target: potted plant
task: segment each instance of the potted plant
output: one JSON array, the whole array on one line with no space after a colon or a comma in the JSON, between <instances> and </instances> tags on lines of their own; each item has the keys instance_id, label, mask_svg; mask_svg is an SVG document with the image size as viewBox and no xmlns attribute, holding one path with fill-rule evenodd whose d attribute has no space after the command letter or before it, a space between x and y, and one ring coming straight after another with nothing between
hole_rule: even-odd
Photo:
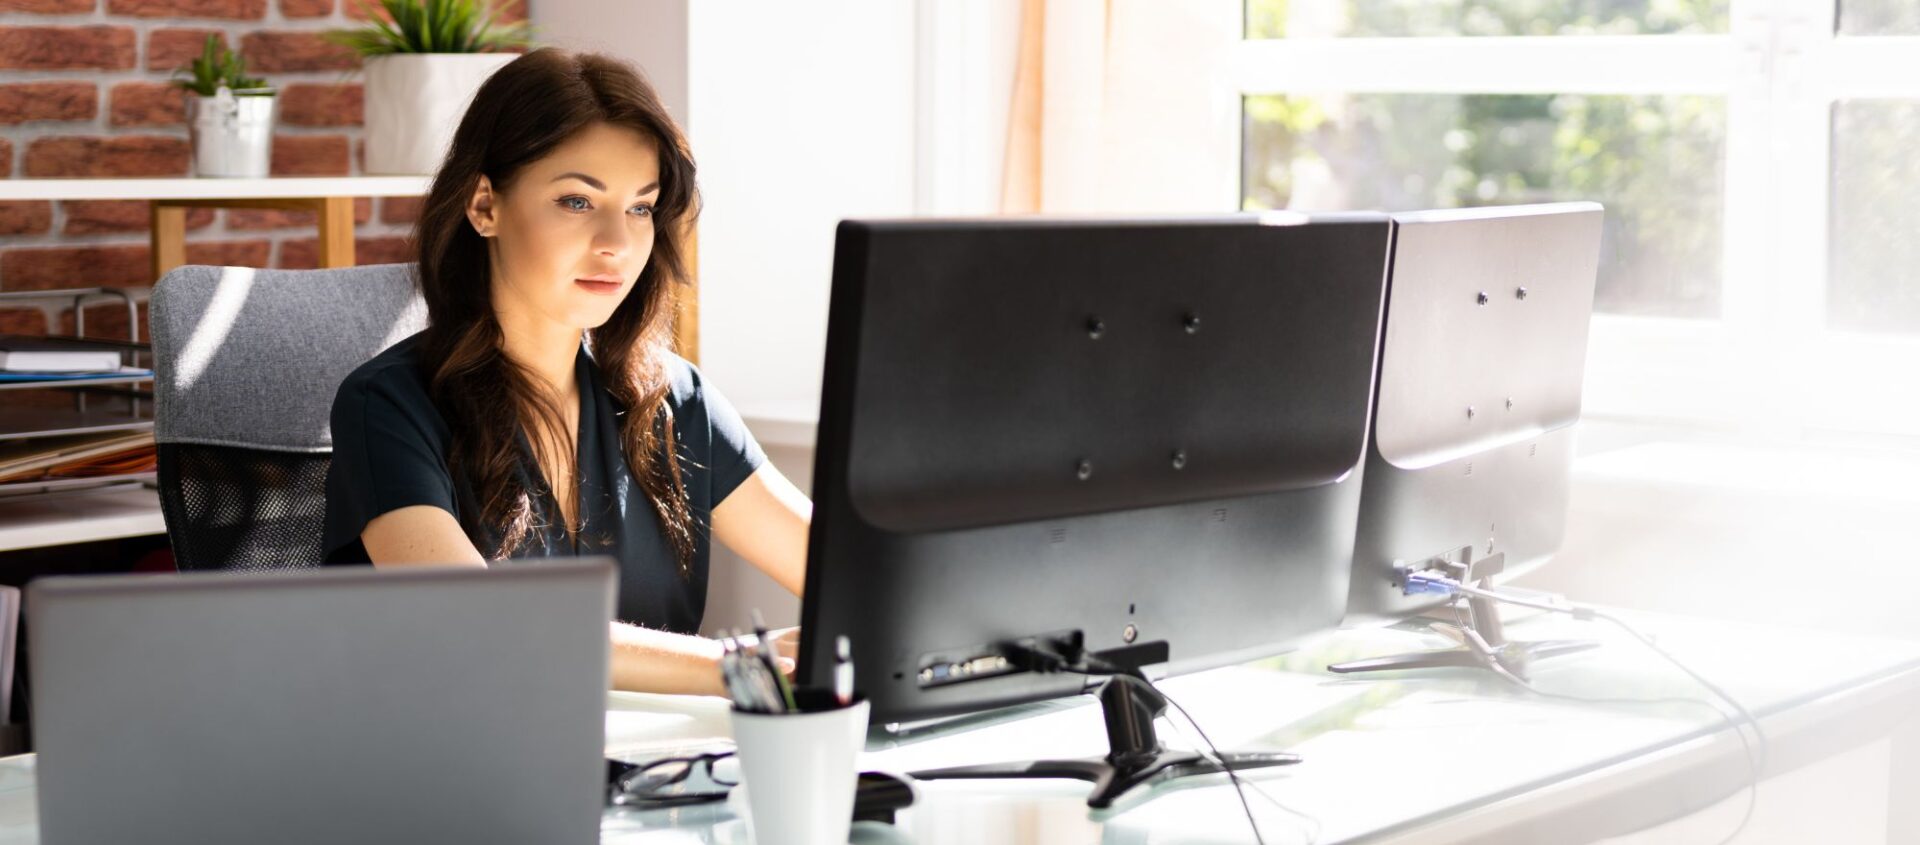
<instances>
[{"instance_id":1,"label":"potted plant","mask_svg":"<svg viewBox=\"0 0 1920 845\"><path fill-rule=\"evenodd\" d=\"M355 51L361 58L364 75L364 172L371 174L430 174L438 169L461 117L481 84L497 69L518 56L510 50L532 46L527 25L498 23L499 11L476 0L380 0L377 8L362 1L369 25L357 30L340 30L328 33L329 40Z\"/></svg>"},{"instance_id":2,"label":"potted plant","mask_svg":"<svg viewBox=\"0 0 1920 845\"><path fill-rule=\"evenodd\" d=\"M237 52L227 50L214 35L208 35L201 55L176 71L175 85L189 92L189 127L195 175L205 177L268 177L270 170L272 139L277 100L274 89L263 80L246 76L244 58Z\"/></svg>"}]
</instances>

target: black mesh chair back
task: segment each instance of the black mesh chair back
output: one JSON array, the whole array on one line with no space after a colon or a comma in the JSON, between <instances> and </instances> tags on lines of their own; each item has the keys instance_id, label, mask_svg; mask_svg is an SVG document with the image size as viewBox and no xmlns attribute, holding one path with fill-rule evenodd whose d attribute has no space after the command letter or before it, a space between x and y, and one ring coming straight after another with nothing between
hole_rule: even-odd
<instances>
[{"instance_id":1,"label":"black mesh chair back","mask_svg":"<svg viewBox=\"0 0 1920 845\"><path fill-rule=\"evenodd\" d=\"M412 264L393 264L341 269L299 271L189 265L171 271L157 283L150 306L156 373L156 434L161 507L177 565L180 570L276 570L319 565L325 482L332 446L329 417L334 392L347 374L383 349L425 327L425 309L416 292Z\"/></svg>"}]
</instances>

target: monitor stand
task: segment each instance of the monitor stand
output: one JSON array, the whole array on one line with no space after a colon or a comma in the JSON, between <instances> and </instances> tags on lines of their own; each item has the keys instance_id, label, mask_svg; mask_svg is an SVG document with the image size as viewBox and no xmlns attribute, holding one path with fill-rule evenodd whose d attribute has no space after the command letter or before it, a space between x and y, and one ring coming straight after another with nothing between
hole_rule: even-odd
<instances>
[{"instance_id":1,"label":"monitor stand","mask_svg":"<svg viewBox=\"0 0 1920 845\"><path fill-rule=\"evenodd\" d=\"M1511 674L1522 682L1527 681L1532 663L1540 660L1597 648L1598 642L1578 640L1507 641L1494 599L1468 597L1468 624L1465 628L1436 622L1431 628L1461 644L1457 648L1408 653L1346 662L1328 666L1328 671L1341 674L1381 671L1455 667L1477 667ZM1481 589L1494 590L1492 577L1486 577L1478 585Z\"/></svg>"},{"instance_id":2,"label":"monitor stand","mask_svg":"<svg viewBox=\"0 0 1920 845\"><path fill-rule=\"evenodd\" d=\"M1087 801L1090 808L1105 809L1134 787L1164 780L1225 772L1217 761L1199 753L1170 751L1158 742L1153 722L1166 711L1167 701L1141 678L1116 676L1108 679L1098 690L1110 746L1107 756L1076 759L1027 761L936 769L910 773L916 779L984 779L1071 778L1093 782L1094 788ZM1300 756L1281 752L1221 752L1233 771L1299 763Z\"/></svg>"}]
</instances>

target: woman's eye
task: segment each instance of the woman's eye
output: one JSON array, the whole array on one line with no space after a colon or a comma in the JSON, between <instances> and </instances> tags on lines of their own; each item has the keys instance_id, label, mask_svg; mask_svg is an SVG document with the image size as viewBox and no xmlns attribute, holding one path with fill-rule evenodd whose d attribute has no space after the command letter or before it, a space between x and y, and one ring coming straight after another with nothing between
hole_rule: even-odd
<instances>
[{"instance_id":1,"label":"woman's eye","mask_svg":"<svg viewBox=\"0 0 1920 845\"><path fill-rule=\"evenodd\" d=\"M638 216L645 217L652 216L653 212L652 206L644 204L633 207L633 211L639 212Z\"/></svg>"},{"instance_id":2,"label":"woman's eye","mask_svg":"<svg viewBox=\"0 0 1920 845\"><path fill-rule=\"evenodd\" d=\"M561 199L559 203L568 209L578 211L585 210L591 206L584 197L576 196L569 196ZM576 201L580 205L575 205Z\"/></svg>"}]
</instances>

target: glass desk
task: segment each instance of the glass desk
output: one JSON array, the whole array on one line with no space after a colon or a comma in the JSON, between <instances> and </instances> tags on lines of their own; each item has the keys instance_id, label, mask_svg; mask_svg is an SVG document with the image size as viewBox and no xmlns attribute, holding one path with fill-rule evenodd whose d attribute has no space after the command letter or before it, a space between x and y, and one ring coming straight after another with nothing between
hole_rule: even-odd
<instances>
[{"instance_id":1,"label":"glass desk","mask_svg":"<svg viewBox=\"0 0 1920 845\"><path fill-rule=\"evenodd\" d=\"M1669 842L1717 842L1732 831L1746 808L1751 759L1705 692L1662 659L1608 624L1544 616L1512 617L1508 634L1515 639L1580 638L1600 641L1603 647L1539 664L1532 675L1537 695L1481 670L1451 669L1340 677L1323 671L1328 663L1451 644L1418 624L1329 632L1280 657L1162 681L1161 688L1192 714L1221 749L1288 750L1305 757L1300 765L1248 773L1248 801L1268 843L1408 843ZM1667 616L1624 614L1631 622L1754 711L1767 731L1766 779L1744 841L1770 842L1783 817L1809 814L1783 806L1795 796L1821 801L1818 830L1840 834L1826 842L1885 841L1891 736L1920 717L1920 644ZM1075 781L942 781L917 783L920 799L891 825L856 824L855 843L1220 843L1253 841L1245 814L1225 777L1159 785L1107 811L1089 811L1086 784ZM938 766L1105 753L1104 726L1090 697L897 735L875 734L862 767L900 772ZM726 744L727 714L722 700L613 693L608 697L608 755L638 760ZM729 806L720 803L667 810L610 809L602 820L603 843L748 843L745 826ZM31 754L0 760L0 845L35 842ZM1163 741L1192 747L1197 738L1170 708L1176 728L1162 728ZM1656 703L1591 703L1561 697L1652 700Z\"/></svg>"}]
</instances>

